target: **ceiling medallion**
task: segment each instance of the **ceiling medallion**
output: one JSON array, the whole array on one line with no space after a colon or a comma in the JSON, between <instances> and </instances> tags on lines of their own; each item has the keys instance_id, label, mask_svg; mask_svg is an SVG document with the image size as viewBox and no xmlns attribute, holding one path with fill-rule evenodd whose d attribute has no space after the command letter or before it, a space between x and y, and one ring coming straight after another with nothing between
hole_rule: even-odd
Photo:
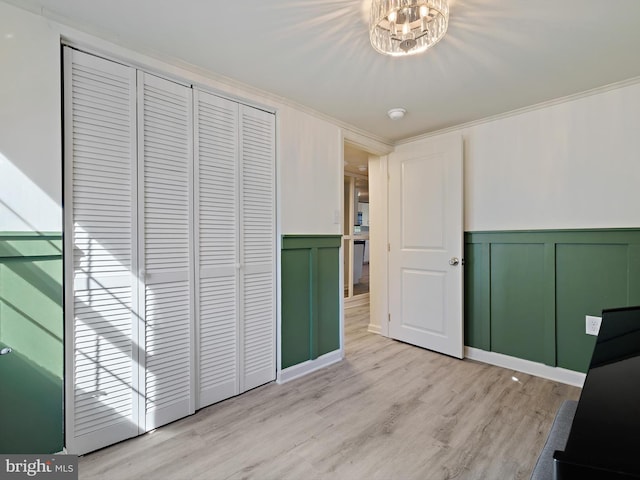
<instances>
[{"instance_id":1,"label":"ceiling medallion","mask_svg":"<svg viewBox=\"0 0 640 480\"><path fill-rule=\"evenodd\" d=\"M370 19L370 40L372 45L378 52L393 56L399 56L412 55L423 52L437 43L445 34L448 26L449 12L448 0L372 0Z\"/></svg>"}]
</instances>

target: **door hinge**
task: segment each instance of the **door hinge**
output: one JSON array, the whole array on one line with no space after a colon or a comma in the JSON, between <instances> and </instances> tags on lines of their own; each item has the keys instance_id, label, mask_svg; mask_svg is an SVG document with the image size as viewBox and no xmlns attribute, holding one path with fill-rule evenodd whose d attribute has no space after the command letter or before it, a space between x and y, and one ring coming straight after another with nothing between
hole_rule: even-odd
<instances>
[{"instance_id":1,"label":"door hinge","mask_svg":"<svg viewBox=\"0 0 640 480\"><path fill-rule=\"evenodd\" d=\"M388 322L392 321L391 320L391 316L389 312L388 317Z\"/></svg>"},{"instance_id":2,"label":"door hinge","mask_svg":"<svg viewBox=\"0 0 640 480\"><path fill-rule=\"evenodd\" d=\"M389 242L388 244L388 252L390 252L391 251L390 244Z\"/></svg>"}]
</instances>

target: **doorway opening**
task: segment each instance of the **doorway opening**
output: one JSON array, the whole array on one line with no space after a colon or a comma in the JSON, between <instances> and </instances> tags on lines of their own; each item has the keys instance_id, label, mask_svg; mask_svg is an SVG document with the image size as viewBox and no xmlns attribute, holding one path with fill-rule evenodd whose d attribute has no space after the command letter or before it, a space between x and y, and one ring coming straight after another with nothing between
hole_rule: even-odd
<instances>
[{"instance_id":1,"label":"doorway opening","mask_svg":"<svg viewBox=\"0 0 640 480\"><path fill-rule=\"evenodd\" d=\"M345 307L369 302L369 263L370 239L369 188L368 173L369 153L345 143L344 150L344 187L343 230L344 274L343 278Z\"/></svg>"}]
</instances>

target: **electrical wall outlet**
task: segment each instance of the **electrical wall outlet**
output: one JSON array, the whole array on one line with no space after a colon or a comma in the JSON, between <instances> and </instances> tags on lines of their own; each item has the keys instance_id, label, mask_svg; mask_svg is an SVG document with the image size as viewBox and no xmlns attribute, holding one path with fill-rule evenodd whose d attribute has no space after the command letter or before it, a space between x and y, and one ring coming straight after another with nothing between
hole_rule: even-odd
<instances>
[{"instance_id":1,"label":"electrical wall outlet","mask_svg":"<svg viewBox=\"0 0 640 480\"><path fill-rule=\"evenodd\" d=\"M601 323L601 317L587 315L585 318L586 324L586 334L591 335L598 335Z\"/></svg>"}]
</instances>

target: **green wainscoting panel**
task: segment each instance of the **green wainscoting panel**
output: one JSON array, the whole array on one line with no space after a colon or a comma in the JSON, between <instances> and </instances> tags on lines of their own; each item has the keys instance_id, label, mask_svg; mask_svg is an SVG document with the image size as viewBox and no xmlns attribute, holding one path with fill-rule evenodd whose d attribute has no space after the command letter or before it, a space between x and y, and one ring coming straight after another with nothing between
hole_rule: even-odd
<instances>
[{"instance_id":1,"label":"green wainscoting panel","mask_svg":"<svg viewBox=\"0 0 640 480\"><path fill-rule=\"evenodd\" d=\"M469 346L577 371L586 372L596 338L585 334L585 315L600 316L602 309L635 305L640 305L640 229L600 229L596 230L565 230L466 232L465 240L465 343Z\"/></svg>"},{"instance_id":2,"label":"green wainscoting panel","mask_svg":"<svg viewBox=\"0 0 640 480\"><path fill-rule=\"evenodd\" d=\"M600 316L603 309L627 305L628 281L628 245L593 245L557 244L557 332L558 366L577 371L586 371L594 348L596 336L585 335L585 315Z\"/></svg>"},{"instance_id":3,"label":"green wainscoting panel","mask_svg":"<svg viewBox=\"0 0 640 480\"><path fill-rule=\"evenodd\" d=\"M287 368L313 359L340 348L340 295L339 254L342 238L338 235L287 235L282 238L281 272L282 328L281 368Z\"/></svg>"},{"instance_id":4,"label":"green wainscoting panel","mask_svg":"<svg viewBox=\"0 0 640 480\"><path fill-rule=\"evenodd\" d=\"M491 345L491 320L490 285L491 278L490 271L490 244L468 244L465 249L464 304L465 311L464 318L465 345L488 351Z\"/></svg>"},{"instance_id":5,"label":"green wainscoting panel","mask_svg":"<svg viewBox=\"0 0 640 480\"><path fill-rule=\"evenodd\" d=\"M628 251L629 278L628 299L628 305L640 305L640 244L630 244Z\"/></svg>"},{"instance_id":6,"label":"green wainscoting panel","mask_svg":"<svg viewBox=\"0 0 640 480\"><path fill-rule=\"evenodd\" d=\"M281 296L282 306L281 339L282 351L282 368L301 363L311 358L311 332L309 326L309 320L311 313L312 299L310 295L311 283L311 249L292 249L282 253L282 263L281 278L282 292Z\"/></svg>"},{"instance_id":7,"label":"green wainscoting panel","mask_svg":"<svg viewBox=\"0 0 640 480\"><path fill-rule=\"evenodd\" d=\"M62 259L42 261L28 257L24 259L14 259L3 262L0 275L0 300L2 304L2 315L0 321L0 338L15 350L19 351L29 360L58 378L62 379L63 365L63 354L62 286L59 282L62 276Z\"/></svg>"},{"instance_id":8,"label":"green wainscoting panel","mask_svg":"<svg viewBox=\"0 0 640 480\"><path fill-rule=\"evenodd\" d=\"M0 426L2 434L0 438L0 454L47 454L60 452L63 448L63 381L31 361L15 349L11 354L0 357L0 377L2 381L2 394L0 400ZM5 346L0 340L0 348Z\"/></svg>"},{"instance_id":9,"label":"green wainscoting panel","mask_svg":"<svg viewBox=\"0 0 640 480\"><path fill-rule=\"evenodd\" d=\"M317 355L319 356L340 349L340 307L339 294L340 290L339 263L339 247L319 248L317 255L318 262L317 305L317 327L316 331L318 348Z\"/></svg>"},{"instance_id":10,"label":"green wainscoting panel","mask_svg":"<svg viewBox=\"0 0 640 480\"><path fill-rule=\"evenodd\" d=\"M62 239L60 233L44 234L4 232L0 234L0 347L10 346L13 352L0 357L0 376L3 386L0 398L0 453L54 453L63 449L63 335Z\"/></svg>"},{"instance_id":11,"label":"green wainscoting panel","mask_svg":"<svg viewBox=\"0 0 640 480\"><path fill-rule=\"evenodd\" d=\"M493 243L491 247L491 282L490 286L491 318L491 345L493 351L537 362L547 363L544 355L545 325L544 245L536 244L505 244Z\"/></svg>"}]
</instances>

